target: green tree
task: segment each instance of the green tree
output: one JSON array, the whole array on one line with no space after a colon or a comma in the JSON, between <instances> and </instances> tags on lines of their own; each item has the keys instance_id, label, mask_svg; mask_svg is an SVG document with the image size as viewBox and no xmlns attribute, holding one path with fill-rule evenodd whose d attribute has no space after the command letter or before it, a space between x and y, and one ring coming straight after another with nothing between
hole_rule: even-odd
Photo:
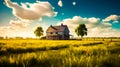
<instances>
[{"instance_id":1,"label":"green tree","mask_svg":"<svg viewBox=\"0 0 120 67\"><path fill-rule=\"evenodd\" d=\"M79 24L79 26L75 29L75 33L76 31L77 36L81 36L81 40L85 34L86 36L87 34L87 29L85 24Z\"/></svg>"},{"instance_id":2,"label":"green tree","mask_svg":"<svg viewBox=\"0 0 120 67\"><path fill-rule=\"evenodd\" d=\"M35 35L40 38L43 34L43 31L42 26L41 28L40 26L36 28L34 32Z\"/></svg>"}]
</instances>

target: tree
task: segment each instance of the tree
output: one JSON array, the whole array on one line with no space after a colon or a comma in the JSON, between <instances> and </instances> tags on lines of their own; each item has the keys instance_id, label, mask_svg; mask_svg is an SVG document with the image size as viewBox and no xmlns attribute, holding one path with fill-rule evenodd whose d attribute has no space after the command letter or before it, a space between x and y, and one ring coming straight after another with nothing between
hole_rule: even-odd
<instances>
[{"instance_id":1,"label":"tree","mask_svg":"<svg viewBox=\"0 0 120 67\"><path fill-rule=\"evenodd\" d=\"M40 38L43 34L43 31L42 26L41 28L40 26L36 28L34 32L35 35Z\"/></svg>"},{"instance_id":2,"label":"tree","mask_svg":"<svg viewBox=\"0 0 120 67\"><path fill-rule=\"evenodd\" d=\"M85 24L79 24L79 25L75 30L76 33L79 37L80 35L82 39L84 35L87 35L87 29Z\"/></svg>"}]
</instances>

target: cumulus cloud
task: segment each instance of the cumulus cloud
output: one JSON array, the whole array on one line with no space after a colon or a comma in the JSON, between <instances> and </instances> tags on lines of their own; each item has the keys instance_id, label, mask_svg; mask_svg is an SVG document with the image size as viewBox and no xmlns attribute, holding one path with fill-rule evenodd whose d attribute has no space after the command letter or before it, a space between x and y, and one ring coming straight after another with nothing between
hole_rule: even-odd
<instances>
[{"instance_id":1,"label":"cumulus cloud","mask_svg":"<svg viewBox=\"0 0 120 67\"><path fill-rule=\"evenodd\" d=\"M62 21L57 23L57 25L60 25L62 23L66 25L68 25L70 31L70 35L71 34L75 36L77 36L74 30L75 30L75 28L80 24L84 24L82 23L86 24L86 26L88 29L88 35L86 36L91 37L116 37L120 36L120 31L117 30L112 28L112 24L110 23L105 23L102 21L100 21L100 18L90 17L92 18L84 18L79 16L75 16L72 18L65 19Z\"/></svg>"},{"instance_id":2,"label":"cumulus cloud","mask_svg":"<svg viewBox=\"0 0 120 67\"><path fill-rule=\"evenodd\" d=\"M17 36L26 37L33 37L34 35L33 30L30 28L28 23L23 22L19 20L10 20L9 25L8 26L4 26L0 27L0 36L4 36L13 37Z\"/></svg>"},{"instance_id":3,"label":"cumulus cloud","mask_svg":"<svg viewBox=\"0 0 120 67\"><path fill-rule=\"evenodd\" d=\"M22 28L27 27L28 24L23 22L19 20L14 21L16 20L11 20L10 23L11 26L14 26Z\"/></svg>"},{"instance_id":4,"label":"cumulus cloud","mask_svg":"<svg viewBox=\"0 0 120 67\"><path fill-rule=\"evenodd\" d=\"M119 23L119 21L113 21L114 25L115 24Z\"/></svg>"},{"instance_id":5,"label":"cumulus cloud","mask_svg":"<svg viewBox=\"0 0 120 67\"><path fill-rule=\"evenodd\" d=\"M116 21L120 19L120 16L116 15L111 15L109 16L102 21L108 21L108 22L112 20L112 21Z\"/></svg>"},{"instance_id":6,"label":"cumulus cloud","mask_svg":"<svg viewBox=\"0 0 120 67\"><path fill-rule=\"evenodd\" d=\"M63 5L62 0L59 0L58 3L58 4L61 8Z\"/></svg>"},{"instance_id":7,"label":"cumulus cloud","mask_svg":"<svg viewBox=\"0 0 120 67\"><path fill-rule=\"evenodd\" d=\"M38 1L35 3L21 3L21 5L19 5L19 4L15 2L11 2L11 0L5 0L5 2L6 6L12 9L13 11L12 10L13 15L14 15L18 18L24 20L35 20L42 19L43 16L51 17L56 15L56 12L53 11L53 9L52 5L48 2L44 2Z\"/></svg>"}]
</instances>

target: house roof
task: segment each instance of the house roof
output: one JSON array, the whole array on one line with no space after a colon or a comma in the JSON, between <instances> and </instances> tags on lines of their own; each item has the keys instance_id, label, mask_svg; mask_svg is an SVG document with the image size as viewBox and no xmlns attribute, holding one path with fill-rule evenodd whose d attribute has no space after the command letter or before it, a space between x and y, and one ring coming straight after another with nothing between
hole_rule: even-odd
<instances>
[{"instance_id":1,"label":"house roof","mask_svg":"<svg viewBox=\"0 0 120 67\"><path fill-rule=\"evenodd\" d=\"M52 25L48 28L46 32L62 32L66 29L64 28L68 28L67 25L60 24L62 25L58 26L52 26Z\"/></svg>"}]
</instances>

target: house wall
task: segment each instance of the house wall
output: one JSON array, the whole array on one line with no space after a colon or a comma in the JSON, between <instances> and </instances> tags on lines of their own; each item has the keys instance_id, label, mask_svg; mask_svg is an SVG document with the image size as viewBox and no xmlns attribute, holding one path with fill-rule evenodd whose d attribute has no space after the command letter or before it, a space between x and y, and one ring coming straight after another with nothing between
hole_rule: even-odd
<instances>
[{"instance_id":1,"label":"house wall","mask_svg":"<svg viewBox=\"0 0 120 67\"><path fill-rule=\"evenodd\" d=\"M52 34L51 34L51 32L47 32L47 34L46 37L47 39L52 39L52 40L59 40L60 38L58 34L62 34L62 32L58 32L57 35L56 32L52 32ZM52 35L56 35L56 36L52 36ZM57 36L58 35L58 36Z\"/></svg>"},{"instance_id":2,"label":"house wall","mask_svg":"<svg viewBox=\"0 0 120 67\"><path fill-rule=\"evenodd\" d=\"M65 33L61 32L58 32L58 34L63 35Z\"/></svg>"},{"instance_id":3,"label":"house wall","mask_svg":"<svg viewBox=\"0 0 120 67\"><path fill-rule=\"evenodd\" d=\"M64 33L64 37L62 37L66 40L68 40L70 38L69 35L69 30L66 26Z\"/></svg>"},{"instance_id":4,"label":"house wall","mask_svg":"<svg viewBox=\"0 0 120 67\"><path fill-rule=\"evenodd\" d=\"M50 31L49 33L48 31L46 35L51 35Z\"/></svg>"},{"instance_id":5,"label":"house wall","mask_svg":"<svg viewBox=\"0 0 120 67\"><path fill-rule=\"evenodd\" d=\"M52 40L50 39L55 40L59 40L59 36L47 36L47 39L49 39Z\"/></svg>"},{"instance_id":6,"label":"house wall","mask_svg":"<svg viewBox=\"0 0 120 67\"><path fill-rule=\"evenodd\" d=\"M56 32L52 32L52 34L49 32L47 32L47 35L56 35ZM63 35L63 32L58 32L58 34Z\"/></svg>"}]
</instances>

